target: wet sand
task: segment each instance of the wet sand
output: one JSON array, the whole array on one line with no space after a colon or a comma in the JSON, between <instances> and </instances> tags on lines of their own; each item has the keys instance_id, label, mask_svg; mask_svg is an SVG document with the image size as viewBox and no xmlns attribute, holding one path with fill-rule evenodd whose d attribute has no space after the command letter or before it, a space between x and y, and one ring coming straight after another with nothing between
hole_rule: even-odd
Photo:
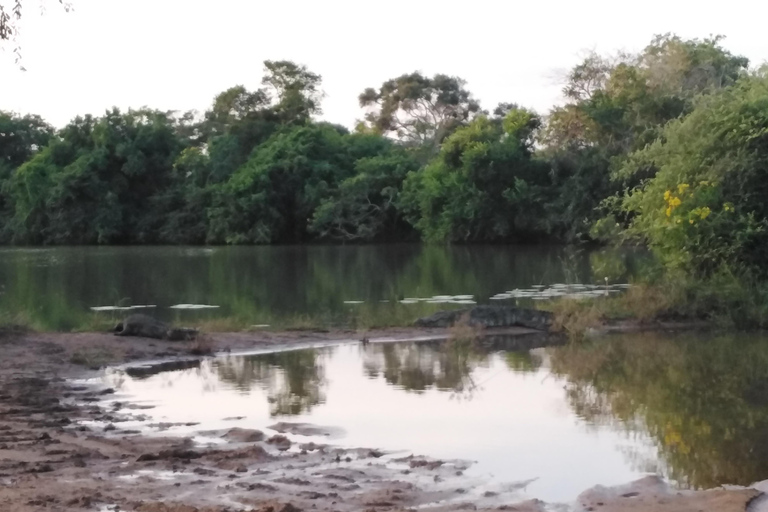
<instances>
[{"instance_id":1,"label":"wet sand","mask_svg":"<svg viewBox=\"0 0 768 512\"><path fill-rule=\"evenodd\" d=\"M102 402L113 390L77 386L68 379L94 375L98 366L153 361L194 361L195 344L120 337L100 333L46 334L5 331L0 336L0 511L17 512L46 511L211 512L261 511L294 512L298 510L339 511L376 510L499 510L540 511L595 510L616 512L663 511L672 512L761 510L764 498L760 489L721 489L699 492L678 492L653 476L623 487L587 489L574 504L562 505L520 500L518 492L525 483L478 495L470 491L482 483L463 474L470 462L432 460L427 454L392 457L370 446L344 450L333 446L292 442L285 436L238 429L204 433L228 442L205 448L185 438L146 437L119 427L123 421L138 412L119 402L106 407ZM208 334L206 344L215 352L267 350L356 341L362 337L362 332L291 332ZM437 329L391 329L364 333L372 343L405 339L438 339L448 337L448 331ZM318 426L285 423L276 427L288 434L317 433ZM512 328L491 332L495 334L532 334L532 330ZM92 420L108 424L107 428L92 429L81 424Z\"/></svg>"}]
</instances>

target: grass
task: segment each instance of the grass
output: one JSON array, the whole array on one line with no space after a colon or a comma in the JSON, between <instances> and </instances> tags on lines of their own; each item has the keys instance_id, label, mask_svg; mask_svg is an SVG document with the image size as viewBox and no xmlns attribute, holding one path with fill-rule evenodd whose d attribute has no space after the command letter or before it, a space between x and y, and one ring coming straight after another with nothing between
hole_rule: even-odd
<instances>
[{"instance_id":1,"label":"grass","mask_svg":"<svg viewBox=\"0 0 768 512\"><path fill-rule=\"evenodd\" d=\"M551 303L548 308L554 313L554 330L567 333L572 339L582 339L593 329L610 322L629 320L644 324L666 321L705 321L715 328L728 329L760 329L768 327L768 284L725 270L704 279L696 279L682 273L670 272L650 282L636 283L623 294L582 300L562 300Z\"/></svg>"},{"instance_id":2,"label":"grass","mask_svg":"<svg viewBox=\"0 0 768 512\"><path fill-rule=\"evenodd\" d=\"M473 326L469 324L469 314L465 314L449 328L449 342L456 342L473 341L482 336L483 329L480 327Z\"/></svg>"},{"instance_id":3,"label":"grass","mask_svg":"<svg viewBox=\"0 0 768 512\"><path fill-rule=\"evenodd\" d=\"M598 299L585 300L563 299L552 304L551 309L554 315L553 323L551 329L555 332L560 332L565 333L573 340L581 340L586 336L590 329L600 326L605 321L605 314Z\"/></svg>"},{"instance_id":4,"label":"grass","mask_svg":"<svg viewBox=\"0 0 768 512\"><path fill-rule=\"evenodd\" d=\"M585 338L591 331L607 323L630 319L640 324L645 324L673 320L702 320L702 309L695 304L697 294L690 295L689 284L673 280L654 284L636 283L623 294L589 299L567 299L553 302L549 309L554 313L553 331L566 333L573 341ZM690 302L693 297L694 303Z\"/></svg>"}]
</instances>

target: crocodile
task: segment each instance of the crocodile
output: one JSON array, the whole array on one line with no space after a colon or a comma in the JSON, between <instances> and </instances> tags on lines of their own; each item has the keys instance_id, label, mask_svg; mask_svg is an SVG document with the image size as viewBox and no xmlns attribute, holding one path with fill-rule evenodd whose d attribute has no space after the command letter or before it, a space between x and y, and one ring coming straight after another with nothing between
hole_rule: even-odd
<instances>
[{"instance_id":1,"label":"crocodile","mask_svg":"<svg viewBox=\"0 0 768 512\"><path fill-rule=\"evenodd\" d=\"M183 328L175 328L166 323L144 314L133 314L117 324L113 330L114 334L120 336L132 336L162 339L173 341L181 341L194 339L198 333L197 329Z\"/></svg>"},{"instance_id":2,"label":"crocodile","mask_svg":"<svg viewBox=\"0 0 768 512\"><path fill-rule=\"evenodd\" d=\"M544 331L548 331L552 324L553 313L545 311L513 307L482 305L476 307L437 312L430 316L418 319L414 325L421 327L449 327L461 321L466 321L468 325L475 327L500 327L521 326Z\"/></svg>"}]
</instances>

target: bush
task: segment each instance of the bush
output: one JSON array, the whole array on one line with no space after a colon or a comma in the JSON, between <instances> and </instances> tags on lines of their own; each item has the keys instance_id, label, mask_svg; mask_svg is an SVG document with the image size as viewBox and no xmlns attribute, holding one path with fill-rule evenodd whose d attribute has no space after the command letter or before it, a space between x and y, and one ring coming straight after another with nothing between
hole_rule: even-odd
<instances>
[{"instance_id":1,"label":"bush","mask_svg":"<svg viewBox=\"0 0 768 512\"><path fill-rule=\"evenodd\" d=\"M646 240L670 265L692 271L695 277L708 277L722 270L725 265L751 277L765 278L768 270L764 263L768 254L768 156L768 77L752 76L743 79L734 86L715 95L701 98L692 113L685 118L669 124L658 141L633 155L634 166L641 161L657 170L655 177L645 182L642 188L627 196L623 204L625 211L634 216L629 232Z\"/></svg>"}]
</instances>

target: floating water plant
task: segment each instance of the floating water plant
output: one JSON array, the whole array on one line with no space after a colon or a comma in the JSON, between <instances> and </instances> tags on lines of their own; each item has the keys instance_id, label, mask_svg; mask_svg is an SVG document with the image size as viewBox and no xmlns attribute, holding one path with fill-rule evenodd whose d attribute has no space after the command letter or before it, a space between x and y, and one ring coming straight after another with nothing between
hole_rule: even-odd
<instances>
[{"instance_id":1,"label":"floating water plant","mask_svg":"<svg viewBox=\"0 0 768 512\"><path fill-rule=\"evenodd\" d=\"M570 284L556 283L547 287L543 285L535 285L530 288L524 289L516 289L497 294L491 297L490 300L530 299L535 300L548 300L558 298L584 299L618 293L632 286L628 284L599 285L577 284Z\"/></svg>"},{"instance_id":2,"label":"floating water plant","mask_svg":"<svg viewBox=\"0 0 768 512\"><path fill-rule=\"evenodd\" d=\"M192 304L191 304L178 304L169 307L172 309L197 310L202 309L213 309L221 307L217 305Z\"/></svg>"},{"instance_id":3,"label":"floating water plant","mask_svg":"<svg viewBox=\"0 0 768 512\"><path fill-rule=\"evenodd\" d=\"M124 311L138 309L156 308L156 305L137 305L133 306L96 306L89 308L93 311L99 312L110 311Z\"/></svg>"}]
</instances>

